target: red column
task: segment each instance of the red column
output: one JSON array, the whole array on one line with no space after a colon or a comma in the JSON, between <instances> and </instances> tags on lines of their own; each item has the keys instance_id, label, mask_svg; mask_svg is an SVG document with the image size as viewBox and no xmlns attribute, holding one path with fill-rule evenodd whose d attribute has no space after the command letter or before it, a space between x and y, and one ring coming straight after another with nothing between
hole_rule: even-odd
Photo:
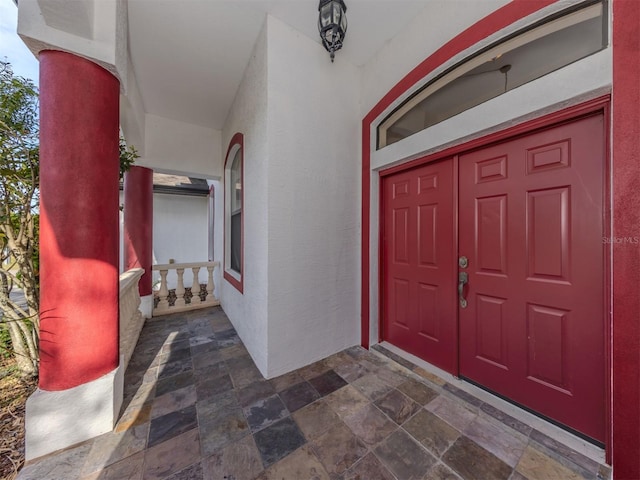
<instances>
[{"instance_id":1,"label":"red column","mask_svg":"<svg viewBox=\"0 0 640 480\"><path fill-rule=\"evenodd\" d=\"M41 299L40 368L39 387L44 390L63 390L94 380L118 367L118 263L119 93L119 82L111 73L86 59L64 52L48 50L40 52L40 182L41 190L40 247Z\"/></svg>"},{"instance_id":2,"label":"red column","mask_svg":"<svg viewBox=\"0 0 640 480\"><path fill-rule=\"evenodd\" d=\"M613 450L613 473L615 479L640 479L640 245L635 243L640 236L640 197L637 192L640 181L640 64L640 3L636 0L613 0L613 126L612 139L614 204L613 209L613 236L632 240L613 244L613 400Z\"/></svg>"},{"instance_id":3,"label":"red column","mask_svg":"<svg viewBox=\"0 0 640 480\"><path fill-rule=\"evenodd\" d=\"M124 258L125 270L142 267L145 271L139 282L139 292L141 296L152 295L152 239L153 231L152 227L153 211L153 170L138 166L134 166L125 174L124 185Z\"/></svg>"}]
</instances>

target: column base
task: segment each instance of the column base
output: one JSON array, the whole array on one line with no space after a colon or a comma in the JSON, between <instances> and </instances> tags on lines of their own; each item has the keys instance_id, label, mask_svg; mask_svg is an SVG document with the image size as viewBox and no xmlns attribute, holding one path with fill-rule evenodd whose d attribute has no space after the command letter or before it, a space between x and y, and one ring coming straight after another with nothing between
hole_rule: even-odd
<instances>
[{"instance_id":1,"label":"column base","mask_svg":"<svg viewBox=\"0 0 640 480\"><path fill-rule=\"evenodd\" d=\"M26 460L28 461L82 442L113 430L123 401L124 370L119 367L111 372L93 381L62 391L46 391L38 389L27 399L25 420L26 428L25 438Z\"/></svg>"},{"instance_id":2,"label":"column base","mask_svg":"<svg viewBox=\"0 0 640 480\"><path fill-rule=\"evenodd\" d=\"M142 314L144 318L152 318L153 313L154 299L153 293L152 295L141 296L140 298L141 302L139 308L139 309Z\"/></svg>"}]
</instances>

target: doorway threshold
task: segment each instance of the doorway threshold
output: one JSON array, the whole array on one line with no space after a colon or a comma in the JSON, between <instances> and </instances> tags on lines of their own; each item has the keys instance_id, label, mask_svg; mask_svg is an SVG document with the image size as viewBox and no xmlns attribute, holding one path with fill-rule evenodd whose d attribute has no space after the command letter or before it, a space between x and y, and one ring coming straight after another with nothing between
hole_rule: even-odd
<instances>
[{"instance_id":1,"label":"doorway threshold","mask_svg":"<svg viewBox=\"0 0 640 480\"><path fill-rule=\"evenodd\" d=\"M592 471L594 467L593 462L600 464L598 478L610 478L611 472L610 467L606 465L605 450L578 436L491 393L457 377L387 342L384 341L370 347L375 351L393 360L397 363L441 387L452 395L465 402L473 409L480 409L496 417L496 410L532 428L530 436L552 450L561 450L563 456L568 457Z\"/></svg>"}]
</instances>

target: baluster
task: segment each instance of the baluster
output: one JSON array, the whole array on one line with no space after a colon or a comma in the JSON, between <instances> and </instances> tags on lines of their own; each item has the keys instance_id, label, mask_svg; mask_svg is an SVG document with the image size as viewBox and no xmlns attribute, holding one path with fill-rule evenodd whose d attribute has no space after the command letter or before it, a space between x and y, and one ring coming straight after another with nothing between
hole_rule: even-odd
<instances>
[{"instance_id":1,"label":"baluster","mask_svg":"<svg viewBox=\"0 0 640 480\"><path fill-rule=\"evenodd\" d=\"M214 285L213 274L214 266L207 266L208 276L207 285L206 287L207 295L205 299L205 303L210 303L214 302L213 292L214 290Z\"/></svg>"},{"instance_id":2,"label":"baluster","mask_svg":"<svg viewBox=\"0 0 640 480\"><path fill-rule=\"evenodd\" d=\"M177 277L176 300L173 306L178 307L185 306L185 302L184 295L185 291L183 278L184 272L184 268L176 268Z\"/></svg>"},{"instance_id":3,"label":"baluster","mask_svg":"<svg viewBox=\"0 0 640 480\"><path fill-rule=\"evenodd\" d=\"M159 302L157 308L158 311L163 311L169 309L169 303L167 299L169 294L167 286L167 276L168 270L160 270L160 274L161 280L159 294Z\"/></svg>"},{"instance_id":4,"label":"baluster","mask_svg":"<svg viewBox=\"0 0 640 480\"><path fill-rule=\"evenodd\" d=\"M201 304L202 302L200 297L200 293L199 274L200 267L192 267L193 274L192 293L193 295L191 301L192 304Z\"/></svg>"}]
</instances>

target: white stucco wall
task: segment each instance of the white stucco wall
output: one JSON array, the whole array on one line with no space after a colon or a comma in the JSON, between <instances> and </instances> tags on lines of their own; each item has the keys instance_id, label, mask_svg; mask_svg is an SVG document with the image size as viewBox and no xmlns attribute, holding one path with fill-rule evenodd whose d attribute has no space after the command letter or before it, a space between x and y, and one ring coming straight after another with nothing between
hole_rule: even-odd
<instances>
[{"instance_id":1,"label":"white stucco wall","mask_svg":"<svg viewBox=\"0 0 640 480\"><path fill-rule=\"evenodd\" d=\"M202 197L162 194L155 193L153 197L153 264L167 264L171 258L177 263L202 262L208 261L208 197ZM190 271L184 274L184 283L186 287L190 287L192 283L192 275ZM199 274L200 283L207 283L207 270L202 268ZM168 279L169 288L175 288L176 279L170 271ZM159 274L154 274L154 281L159 279Z\"/></svg>"},{"instance_id":2,"label":"white stucco wall","mask_svg":"<svg viewBox=\"0 0 640 480\"><path fill-rule=\"evenodd\" d=\"M129 59L128 72L128 86L126 95L120 94L120 126L127 144L136 148L140 156L145 157L145 123L146 117L141 93L137 81L132 64Z\"/></svg>"},{"instance_id":3,"label":"white stucco wall","mask_svg":"<svg viewBox=\"0 0 640 480\"><path fill-rule=\"evenodd\" d=\"M128 32L126 2L122 0L85 0L70 2L59 1L21 0L18 4L19 9L18 22L18 32L22 39L36 57L43 50L58 50L71 52L91 60L115 75L120 81L121 92L127 92L128 72L127 46Z\"/></svg>"},{"instance_id":4,"label":"white stucco wall","mask_svg":"<svg viewBox=\"0 0 640 480\"><path fill-rule=\"evenodd\" d=\"M244 201L243 205L244 227L244 251L243 294L225 280L221 282L221 304L262 374L267 375L267 335L268 310L267 297L268 279L267 270L269 225L268 220L268 174L267 77L267 31L263 27L237 93L222 133L222 156L226 155L229 143L234 134L239 132L244 135ZM223 187L217 190L216 230L222 234L224 225L223 204ZM215 259L223 263L222 237L218 237Z\"/></svg>"},{"instance_id":5,"label":"white stucco wall","mask_svg":"<svg viewBox=\"0 0 640 480\"><path fill-rule=\"evenodd\" d=\"M216 288L215 293L218 299L220 298L223 282L222 266L224 243L224 199L223 195L224 191L222 182L217 180L209 180L209 186L214 188L214 197L213 204L214 208L213 223L213 251L214 255L212 260L218 261L221 266L214 271L214 280Z\"/></svg>"},{"instance_id":6,"label":"white stucco wall","mask_svg":"<svg viewBox=\"0 0 640 480\"><path fill-rule=\"evenodd\" d=\"M268 17L269 158L268 187L269 249L269 340L268 375L272 377L318 360L359 342L359 213L360 207L359 170L359 71L337 55L333 65L323 47L273 17Z\"/></svg>"},{"instance_id":7,"label":"white stucco wall","mask_svg":"<svg viewBox=\"0 0 640 480\"><path fill-rule=\"evenodd\" d=\"M222 176L221 131L174 120L146 113L144 124L145 133L144 138L145 145L144 154L135 163L161 172L206 178L218 178Z\"/></svg>"},{"instance_id":8,"label":"white stucco wall","mask_svg":"<svg viewBox=\"0 0 640 480\"><path fill-rule=\"evenodd\" d=\"M389 91L396 84L414 68L451 39L495 10L508 3L511 0L436 0L421 12L406 28L393 38L366 64L362 68L361 101L362 107L361 116L364 117Z\"/></svg>"},{"instance_id":9,"label":"white stucco wall","mask_svg":"<svg viewBox=\"0 0 640 480\"><path fill-rule=\"evenodd\" d=\"M358 343L359 339L359 172L359 71L338 57L333 65L320 44L309 39L273 17L268 17L238 92L222 135L224 153L232 136L237 132L244 133L244 294L240 293L226 281L222 282L221 303L264 376L273 377L310 363ZM216 212L216 225L223 225L221 201ZM222 258L222 239L216 241L216 256Z\"/></svg>"},{"instance_id":10,"label":"white stucco wall","mask_svg":"<svg viewBox=\"0 0 640 480\"><path fill-rule=\"evenodd\" d=\"M153 264L164 264L169 263L169 259L174 259L176 263L203 262L208 261L208 197L185 196L154 193L153 198ZM123 213L120 211L120 273L124 270L123 257L124 246L123 239ZM167 279L169 288L175 288L176 284L175 272L170 272ZM200 283L207 283L207 269L201 269L199 276ZM192 283L192 275L189 270L184 276L185 286L190 287ZM120 205L124 204L122 190L120 196ZM152 276L154 281L159 280L159 273ZM217 280L216 287L221 284Z\"/></svg>"},{"instance_id":11,"label":"white stucco wall","mask_svg":"<svg viewBox=\"0 0 640 480\"><path fill-rule=\"evenodd\" d=\"M208 241L208 227L207 220L208 212L207 197L176 195L153 193L153 233L154 243L153 247L154 263L165 264L172 258L177 263L183 263L207 261Z\"/></svg>"}]
</instances>

